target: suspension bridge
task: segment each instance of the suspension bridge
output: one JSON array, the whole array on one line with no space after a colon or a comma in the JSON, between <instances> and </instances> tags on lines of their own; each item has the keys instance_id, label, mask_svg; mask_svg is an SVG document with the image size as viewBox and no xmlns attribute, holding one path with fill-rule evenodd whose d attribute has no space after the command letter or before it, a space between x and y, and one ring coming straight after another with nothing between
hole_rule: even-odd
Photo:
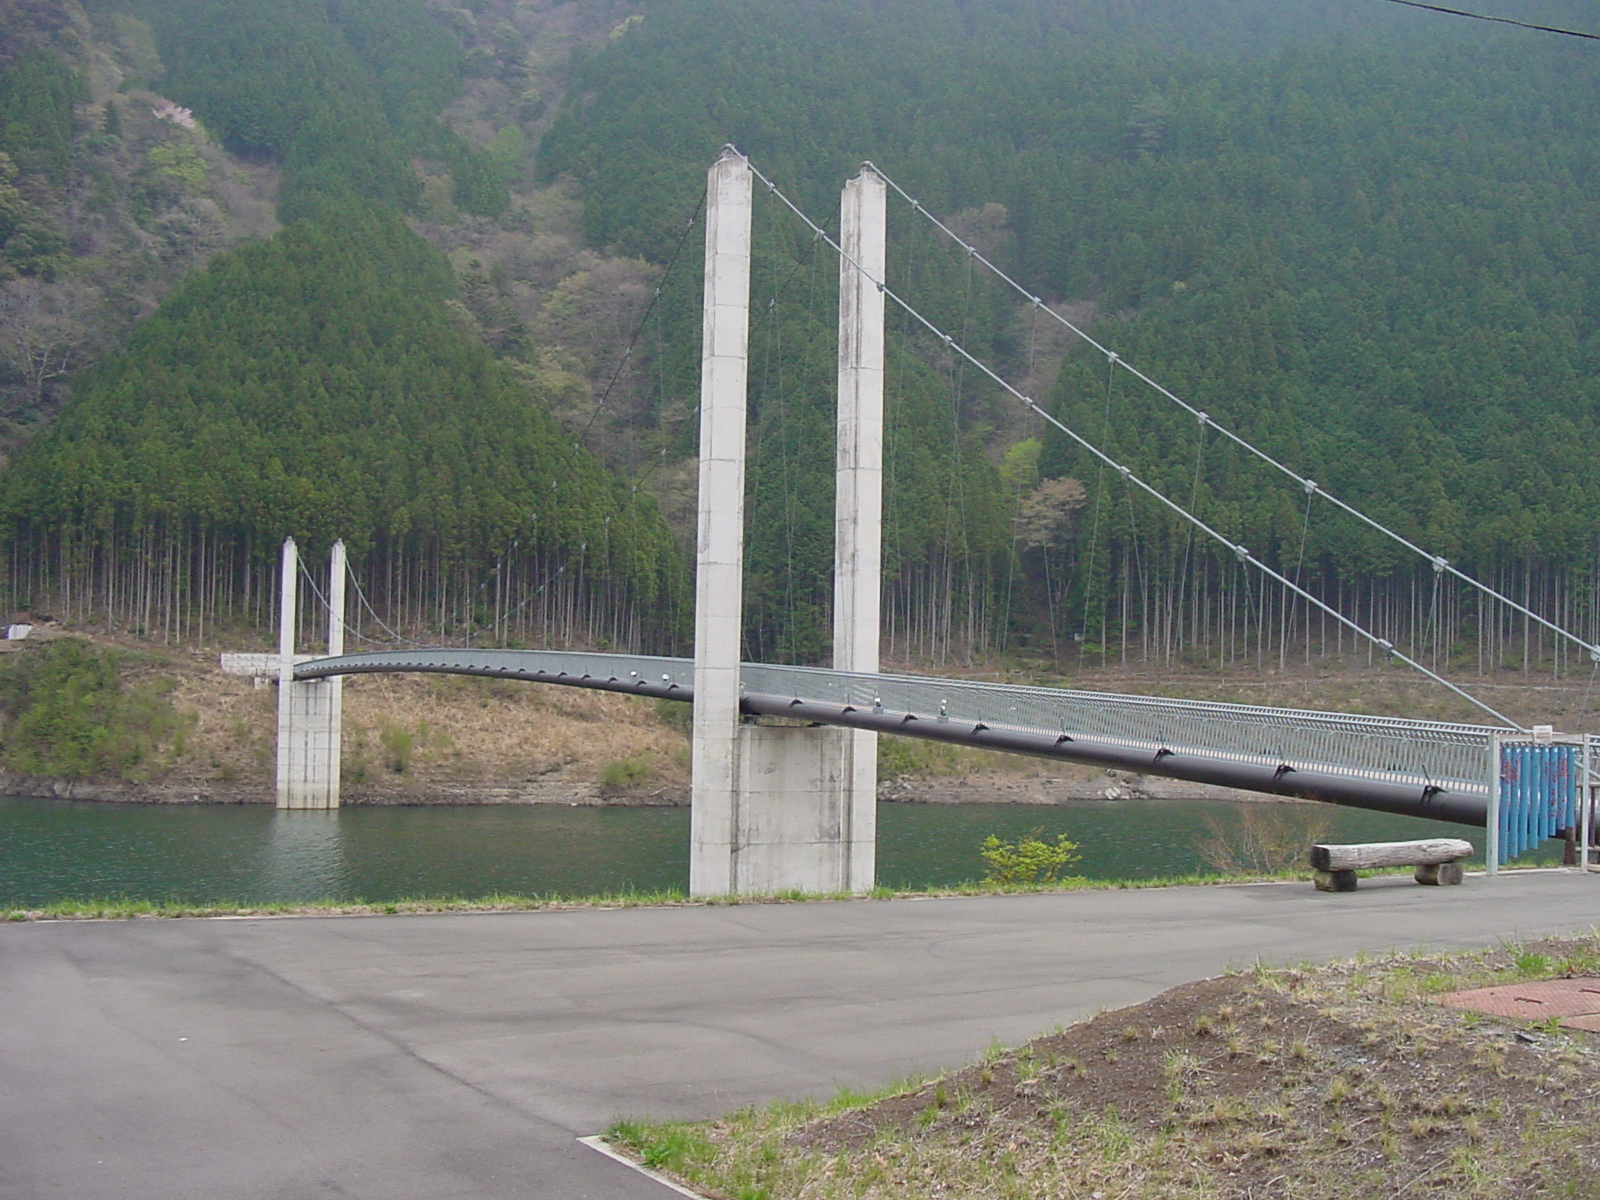
<instances>
[{"instance_id":1,"label":"suspension bridge","mask_svg":"<svg viewBox=\"0 0 1600 1200\"><path fill-rule=\"evenodd\" d=\"M869 163L843 190L839 238L832 237L731 146L708 176L694 658L551 651L428 647L343 654L345 562L337 545L330 580L328 654L315 658L294 654L298 551L285 544L279 656L279 805L323 809L339 803L340 680L347 675L406 672L472 675L585 688L693 703L691 893L708 895L789 890L860 892L873 886L877 734L905 736L1442 820L1484 829L1489 870L1561 831L1576 838L1588 863L1600 739L1522 726L1348 617L1213 528L1019 391L886 284L886 201L891 190L1030 304L1195 418L1294 481L1309 499L1323 499L1446 572L1577 645L1599 664L1600 649L1415 545L1218 424L1044 305ZM896 304L954 354L1140 491L1306 604L1479 708L1497 724L1459 724L885 674L879 668L885 302ZM741 663L746 389L752 192L755 180L837 253L841 265L833 668Z\"/></svg>"}]
</instances>

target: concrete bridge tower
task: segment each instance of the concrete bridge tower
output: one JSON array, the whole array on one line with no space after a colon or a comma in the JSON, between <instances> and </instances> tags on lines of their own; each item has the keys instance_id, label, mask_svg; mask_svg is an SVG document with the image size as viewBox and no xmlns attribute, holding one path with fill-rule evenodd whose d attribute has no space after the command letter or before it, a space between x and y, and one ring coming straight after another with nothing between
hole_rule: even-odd
<instances>
[{"instance_id":1,"label":"concrete bridge tower","mask_svg":"<svg viewBox=\"0 0 1600 1200\"><path fill-rule=\"evenodd\" d=\"M730 146L708 172L702 371L690 876L690 893L697 895L784 892L866 892L875 882L876 735L853 730L744 724L739 715L752 173L747 161ZM882 178L866 167L845 189L843 204L839 360L834 655L837 670L878 671L883 417L883 298L875 283L884 272L886 188Z\"/></svg>"},{"instance_id":2,"label":"concrete bridge tower","mask_svg":"<svg viewBox=\"0 0 1600 1200\"><path fill-rule=\"evenodd\" d=\"M341 783L342 677L301 681L294 680L299 554L293 538L285 539L282 554L280 605L276 804L279 809L338 809ZM332 545L329 579L327 653L330 658L344 653L344 621L346 578L346 550L341 540Z\"/></svg>"}]
</instances>

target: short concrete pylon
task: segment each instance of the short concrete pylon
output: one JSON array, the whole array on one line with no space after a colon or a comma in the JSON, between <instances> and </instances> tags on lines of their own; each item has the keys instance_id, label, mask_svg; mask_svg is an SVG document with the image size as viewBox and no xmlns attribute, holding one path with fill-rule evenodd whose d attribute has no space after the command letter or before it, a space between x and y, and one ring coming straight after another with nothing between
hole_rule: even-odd
<instances>
[{"instance_id":1,"label":"short concrete pylon","mask_svg":"<svg viewBox=\"0 0 1600 1200\"><path fill-rule=\"evenodd\" d=\"M276 807L280 808L325 810L339 807L342 718L342 677L297 682L293 677L293 663L308 656L295 655L299 554L291 537L283 545L280 605ZM343 653L346 558L342 542L335 542L331 558L329 601L328 654Z\"/></svg>"}]
</instances>

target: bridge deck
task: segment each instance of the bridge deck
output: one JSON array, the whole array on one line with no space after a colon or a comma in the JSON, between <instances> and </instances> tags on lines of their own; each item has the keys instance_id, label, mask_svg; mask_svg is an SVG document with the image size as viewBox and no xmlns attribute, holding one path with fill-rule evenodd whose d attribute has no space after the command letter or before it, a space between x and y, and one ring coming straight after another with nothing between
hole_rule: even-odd
<instances>
[{"instance_id":1,"label":"bridge deck","mask_svg":"<svg viewBox=\"0 0 1600 1200\"><path fill-rule=\"evenodd\" d=\"M845 673L819 668L745 663L742 707L751 715L777 716L1123 769L1134 772L1428 817L1481 827L1485 820L1496 733L1489 727L899 675ZM549 651L419 648L316 659L294 666L297 680L366 673L427 672L518 679L685 701L693 700L693 662L686 658Z\"/></svg>"}]
</instances>

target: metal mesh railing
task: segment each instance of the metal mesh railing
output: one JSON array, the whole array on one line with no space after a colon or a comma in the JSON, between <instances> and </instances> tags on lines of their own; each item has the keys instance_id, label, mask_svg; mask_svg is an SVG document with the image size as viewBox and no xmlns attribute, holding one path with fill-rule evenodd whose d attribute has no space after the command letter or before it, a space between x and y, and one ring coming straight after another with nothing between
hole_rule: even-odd
<instances>
[{"instance_id":1,"label":"metal mesh railing","mask_svg":"<svg viewBox=\"0 0 1600 1200\"><path fill-rule=\"evenodd\" d=\"M1320 771L1345 776L1487 795L1494 764L1495 729L1490 727L912 676L856 674L796 666L744 664L742 687L749 694L914 714L923 719L978 723L995 728L1097 741L1137 749L1164 749L1223 761ZM631 686L674 684L688 690L693 685L693 662L682 658L551 651L420 649L349 656L339 662L369 664L355 669L471 671L528 678L613 680ZM307 675L332 673L312 663Z\"/></svg>"},{"instance_id":2,"label":"metal mesh railing","mask_svg":"<svg viewBox=\"0 0 1600 1200\"><path fill-rule=\"evenodd\" d=\"M993 727L1095 739L1138 748L1162 748L1230 761L1320 770L1338 774L1485 793L1490 775L1494 728L1092 692L904 676L850 674L815 668L745 664L742 679L747 692L905 712L982 723Z\"/></svg>"}]
</instances>

